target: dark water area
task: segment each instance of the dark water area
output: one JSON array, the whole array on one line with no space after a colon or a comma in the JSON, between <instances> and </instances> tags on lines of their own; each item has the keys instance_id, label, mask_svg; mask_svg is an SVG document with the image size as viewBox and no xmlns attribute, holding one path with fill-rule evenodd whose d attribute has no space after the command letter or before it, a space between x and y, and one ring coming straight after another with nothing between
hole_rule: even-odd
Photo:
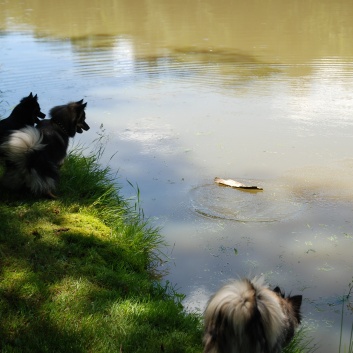
<instances>
[{"instance_id":1,"label":"dark water area","mask_svg":"<svg viewBox=\"0 0 353 353\"><path fill-rule=\"evenodd\" d=\"M84 144L91 148L102 133L107 147L101 163L110 165L124 194L135 202L139 189L140 205L153 224L159 227L169 246L163 250L169 257L167 280L186 296L184 303L187 310L202 310L208 298L224 281L241 276L264 274L270 284L282 286L288 292L304 295L303 317L322 353L338 352L342 296L348 293L353 274L353 139L353 46L352 2L346 1L298 1L284 4L280 1L181 1L174 5L163 1L83 1L69 2L33 1L13 2L0 0L0 116L6 117L20 99L32 92L38 94L42 111L47 112L52 106L83 98L87 101L87 120L92 129L75 138L73 144ZM255 193L221 187L212 182L216 176L262 187L263 191ZM344 311L344 341L347 345L353 319L350 298Z\"/></svg>"}]
</instances>

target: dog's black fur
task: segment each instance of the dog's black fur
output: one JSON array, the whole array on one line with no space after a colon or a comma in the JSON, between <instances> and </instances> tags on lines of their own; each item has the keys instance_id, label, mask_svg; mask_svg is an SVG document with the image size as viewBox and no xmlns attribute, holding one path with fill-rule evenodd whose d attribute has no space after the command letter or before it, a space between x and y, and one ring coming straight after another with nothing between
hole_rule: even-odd
<instances>
[{"instance_id":1,"label":"dog's black fur","mask_svg":"<svg viewBox=\"0 0 353 353\"><path fill-rule=\"evenodd\" d=\"M22 187L26 187L34 194L55 198L54 193L59 177L59 170L65 159L70 138L74 137L76 133L81 133L90 129L86 121L85 108L87 104L80 101L54 107L50 112L51 119L41 120L36 127L27 127L15 132L11 133L1 146L0 150L4 154L7 165L3 179L3 184L9 188L18 189Z\"/></svg>"},{"instance_id":2,"label":"dog's black fur","mask_svg":"<svg viewBox=\"0 0 353 353\"><path fill-rule=\"evenodd\" d=\"M26 97L22 98L19 104L14 108L9 117L4 119L0 120L0 142L6 138L12 131L21 129L27 126L33 126L41 120L37 118L44 119L46 115L43 112L42 114L37 95L33 96L32 92Z\"/></svg>"}]
</instances>

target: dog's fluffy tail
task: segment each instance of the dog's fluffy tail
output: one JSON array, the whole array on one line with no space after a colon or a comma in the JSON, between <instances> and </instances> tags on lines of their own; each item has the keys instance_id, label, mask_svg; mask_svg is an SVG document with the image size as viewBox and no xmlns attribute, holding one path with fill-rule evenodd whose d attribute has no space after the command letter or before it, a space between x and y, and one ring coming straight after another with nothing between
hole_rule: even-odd
<instances>
[{"instance_id":1,"label":"dog's fluffy tail","mask_svg":"<svg viewBox=\"0 0 353 353\"><path fill-rule=\"evenodd\" d=\"M12 132L5 141L1 144L0 148L2 152L5 156L7 161L13 164L22 169L27 167L28 163L28 158L33 152L38 151L45 147L45 145L41 143L43 138L39 130L30 126Z\"/></svg>"},{"instance_id":2,"label":"dog's fluffy tail","mask_svg":"<svg viewBox=\"0 0 353 353\"><path fill-rule=\"evenodd\" d=\"M238 353L249 352L255 353L262 352L277 352L276 348L285 319L277 294L270 290L267 286L263 284L262 278L252 280L244 279L231 282L220 289L210 300L206 309L204 317L205 322L204 351L206 353L234 352Z\"/></svg>"},{"instance_id":3,"label":"dog's fluffy tail","mask_svg":"<svg viewBox=\"0 0 353 353\"><path fill-rule=\"evenodd\" d=\"M0 145L0 150L3 155L7 165L6 171L2 181L5 186L12 189L18 189L24 186L28 187L33 193L38 194L51 188L55 185L54 180L44 180L39 176L35 166L38 154L45 148L45 144L42 143L43 137L39 130L30 126L25 127L25 128L12 132L4 142Z\"/></svg>"}]
</instances>

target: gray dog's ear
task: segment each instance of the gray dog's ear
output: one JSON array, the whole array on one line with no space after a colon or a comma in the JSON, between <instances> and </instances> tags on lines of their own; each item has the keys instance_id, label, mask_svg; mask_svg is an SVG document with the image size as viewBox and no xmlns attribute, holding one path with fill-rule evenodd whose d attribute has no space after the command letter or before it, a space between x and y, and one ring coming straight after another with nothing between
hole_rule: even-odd
<instances>
[{"instance_id":1,"label":"gray dog's ear","mask_svg":"<svg viewBox=\"0 0 353 353\"><path fill-rule=\"evenodd\" d=\"M294 314L299 324L301 321L301 316L300 309L302 302L302 295L297 295L286 298L291 305L294 312Z\"/></svg>"},{"instance_id":2,"label":"gray dog's ear","mask_svg":"<svg viewBox=\"0 0 353 353\"><path fill-rule=\"evenodd\" d=\"M277 286L272 290L275 292L281 294L281 289Z\"/></svg>"},{"instance_id":3,"label":"gray dog's ear","mask_svg":"<svg viewBox=\"0 0 353 353\"><path fill-rule=\"evenodd\" d=\"M29 98L33 98L32 92L31 92L28 97Z\"/></svg>"},{"instance_id":4,"label":"gray dog's ear","mask_svg":"<svg viewBox=\"0 0 353 353\"><path fill-rule=\"evenodd\" d=\"M277 293L277 294L283 298L284 298L285 294L277 285L273 290L273 292Z\"/></svg>"},{"instance_id":5,"label":"gray dog's ear","mask_svg":"<svg viewBox=\"0 0 353 353\"><path fill-rule=\"evenodd\" d=\"M83 103L83 99L81 99L81 100L76 102L76 104L82 104Z\"/></svg>"}]
</instances>

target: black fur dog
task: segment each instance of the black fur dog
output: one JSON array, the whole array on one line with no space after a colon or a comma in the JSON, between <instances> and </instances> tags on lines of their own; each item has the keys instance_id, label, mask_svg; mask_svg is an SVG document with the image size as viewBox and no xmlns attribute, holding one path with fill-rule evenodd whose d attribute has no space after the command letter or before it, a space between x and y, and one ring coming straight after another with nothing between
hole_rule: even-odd
<instances>
[{"instance_id":1,"label":"black fur dog","mask_svg":"<svg viewBox=\"0 0 353 353\"><path fill-rule=\"evenodd\" d=\"M40 121L38 118L43 119L45 118L45 114L41 112L40 106L38 102L38 98L37 95L33 96L32 91L28 97L22 98L19 104L14 108L9 117L6 118L0 121L0 142L14 130L18 130L27 126L33 126Z\"/></svg>"},{"instance_id":2,"label":"black fur dog","mask_svg":"<svg viewBox=\"0 0 353 353\"><path fill-rule=\"evenodd\" d=\"M90 129L86 121L85 108L87 104L80 101L54 107L50 112L51 119L43 120L38 123L36 128L28 126L17 131L12 132L0 147L0 151L5 157L6 162L6 167L2 182L6 188L17 189L22 187L26 187L34 194L48 197L55 198L54 194L59 177L59 170L65 159L70 138L74 137L76 133L81 133Z\"/></svg>"}]
</instances>

